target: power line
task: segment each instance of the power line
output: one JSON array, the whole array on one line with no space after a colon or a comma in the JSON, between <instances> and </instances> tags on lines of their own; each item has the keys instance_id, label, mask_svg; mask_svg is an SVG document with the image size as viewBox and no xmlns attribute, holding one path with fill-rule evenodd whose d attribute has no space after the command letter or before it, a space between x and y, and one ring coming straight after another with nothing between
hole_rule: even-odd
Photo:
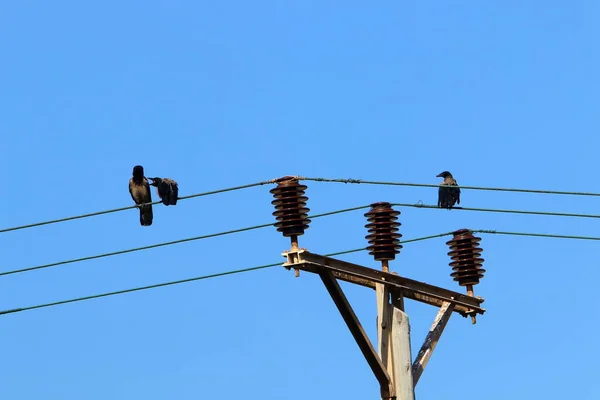
<instances>
[{"instance_id":1,"label":"power line","mask_svg":"<svg viewBox=\"0 0 600 400\"><path fill-rule=\"evenodd\" d=\"M11 309L3 311L0 311L0 315L31 310L82 301L94 299L144 290L173 285L206 279L252 271L273 267L282 264L278 263L279 264L270 264L244 269L234 270L216 274L207 275L186 279L162 283L123 290L110 292L60 301L27 307Z\"/></svg>"},{"instance_id":2,"label":"power line","mask_svg":"<svg viewBox=\"0 0 600 400\"><path fill-rule=\"evenodd\" d=\"M224 276L259 270L282 265L281 261L280 263L267 264L249 268L229 271L179 280L144 286L117 291L76 298L26 307L0 311L0 315L13 313L49 307L88 300L134 292L185 283ZM357 249L328 254L328 256L342 255L365 250L363 247L359 249Z\"/></svg>"},{"instance_id":3,"label":"power line","mask_svg":"<svg viewBox=\"0 0 600 400\"><path fill-rule=\"evenodd\" d=\"M248 268L229 271L179 280L144 286L122 290L109 292L88 296L31 306L0 311L0 315L32 310L88 300L140 291L185 283L218 277L254 271L283 265L280 263L267 264ZM451 234L451 232L441 234L411 239L402 242L405 243L420 241L443 236ZM326 256L338 256L367 250L364 248L355 249L326 254Z\"/></svg>"},{"instance_id":4,"label":"power line","mask_svg":"<svg viewBox=\"0 0 600 400\"><path fill-rule=\"evenodd\" d=\"M2 233L69 221L133 209L138 207L137 204L125 207L117 208L84 214L57 219L45 221L8 228L0 229L0 233ZM397 182L373 181L353 179L340 179L318 178L303 177L297 176L296 179L330 183L334 182L343 183L383 185L420 187L438 187L440 185ZM462 186L461 184L460 189L517 192L568 195L593 196L600 197L600 193L559 191L527 189L496 188L492 187ZM179 197L178 200L184 200L188 199L244 189L262 185L276 183L277 179L270 179L272 180L263 181L250 184L221 189ZM145 203L153 205L161 204L161 200L150 203Z\"/></svg>"},{"instance_id":5,"label":"power line","mask_svg":"<svg viewBox=\"0 0 600 400\"><path fill-rule=\"evenodd\" d=\"M567 235L535 233L521 232L499 231L495 230L473 229L472 232L475 233L494 234L501 235L522 236L527 237L541 237L548 238L567 239L584 240L599 241L600 237ZM400 240L401 244L426 240L440 237L452 235L454 231L449 232L406 240Z\"/></svg>"},{"instance_id":6,"label":"power line","mask_svg":"<svg viewBox=\"0 0 600 400\"><path fill-rule=\"evenodd\" d=\"M522 214L553 216L573 217L586 218L600 218L600 215L594 214L563 213L559 212L551 212L535 211L521 210L499 209L480 208L462 207L453 207L452 210L476 211L479 212L507 213ZM429 205L417 203L418 204L400 203L392 203L393 206L405 207L422 208L444 210L448 209L438 207L434 205Z\"/></svg>"},{"instance_id":7,"label":"power line","mask_svg":"<svg viewBox=\"0 0 600 400\"><path fill-rule=\"evenodd\" d=\"M2 233L46 225L90 217L100 215L118 212L139 207L136 205L112 209L63 218L30 224L8 228L0 229L0 233ZM178 200L183 200L222 193L226 192L239 190L267 184L273 183L273 180L269 180L245 185L205 192L179 197ZM150 203L144 203L153 205L162 204L161 200Z\"/></svg>"},{"instance_id":8,"label":"power line","mask_svg":"<svg viewBox=\"0 0 600 400\"><path fill-rule=\"evenodd\" d=\"M582 236L565 235L553 234L529 233L521 232L513 232L490 230L473 230L473 232L485 233L489 234L508 235L518 236L537 237L568 239L584 240L599 241L600 237Z\"/></svg>"},{"instance_id":9,"label":"power line","mask_svg":"<svg viewBox=\"0 0 600 400\"><path fill-rule=\"evenodd\" d=\"M212 278L269 268L282 265L282 263L274 263L243 269L233 270L220 273L161 283L105 293L42 304L27 307L17 308L0 311L0 315L32 310L88 300L117 295L161 287L169 286ZM573 236L569 235L545 234L517 232L511 232L491 230L472 230L473 233L479 233L524 236L537 237L558 238L588 240L600 240L600 237ZM431 239L450 235L454 232L447 232L439 234L409 239L401 242L403 244ZM367 249L361 248L326 254L328 257L364 251Z\"/></svg>"},{"instance_id":10,"label":"power line","mask_svg":"<svg viewBox=\"0 0 600 400\"><path fill-rule=\"evenodd\" d=\"M259 229L276 225L273 223L267 223L238 229L165 242L96 255L67 260L25 268L0 272L0 276L9 275L54 267L58 266L107 257L140 251L182 243L210 238ZM590 214L580 214L549 212L518 210L494 209L461 207L454 209L459 210L489 212L527 214L555 216L581 217L590 218L600 218L600 215ZM338 210L310 216L308 218L316 218L354 211L370 207L370 204L361 206ZM596 240L595 238L571 236L536 234L511 233L515 235L579 239ZM393 206L418 208L441 209L433 205L401 203L392 203ZM187 198L221 191L214 191L190 196L185 196ZM496 233L496 231L480 230L476 232L491 233ZM452 232L433 236L438 237L448 235ZM230 188L222 190L235 190L235 188ZM508 233L499 233L497 234L510 234Z\"/></svg>"},{"instance_id":11,"label":"power line","mask_svg":"<svg viewBox=\"0 0 600 400\"><path fill-rule=\"evenodd\" d=\"M519 192L524 193L552 194L561 195L568 195L589 196L600 197L600 193L586 192L560 191L529 189L502 188L492 187L468 186L459 185L460 189L480 190L491 191ZM441 185L398 182L374 181L351 179L335 179L321 178L299 177L297 179L302 180L322 182L335 182L340 183L363 184L398 186L423 187L432 187L439 188Z\"/></svg>"},{"instance_id":12,"label":"power line","mask_svg":"<svg viewBox=\"0 0 600 400\"><path fill-rule=\"evenodd\" d=\"M267 223L243 228L210 234L193 237L155 244L96 255L73 259L47 264L15 270L0 272L0 276L9 275L54 267L58 266L107 257L129 253L177 244L232 234L274 226L276 223ZM364 209L370 207L369 205L355 207L328 212L311 216L308 218L318 218L343 213Z\"/></svg>"},{"instance_id":13,"label":"power line","mask_svg":"<svg viewBox=\"0 0 600 400\"><path fill-rule=\"evenodd\" d=\"M165 242L96 255L67 260L25 268L0 272L0 276L10 275L75 263L124 254L177 244L210 238L259 229L276 225L273 223L267 223L238 229ZM577 214L515 210L472 208L463 207L456 210L465 210L487 212L516 213L521 214L531 214L557 216L600 218L600 215L588 214ZM592 237L561 235L552 235L531 233L501 232L486 230L478 230L474 232L520 235L523 236L560 238L590 240L600 240ZM370 205L366 205L356 207L338 210L310 216L308 218L316 218L354 211L370 207ZM441 209L435 206L420 204L394 203L391 205L402 207L428 208ZM432 236L433 237L439 237L451 234L451 232ZM402 241L402 243L407 243L410 241Z\"/></svg>"}]
</instances>

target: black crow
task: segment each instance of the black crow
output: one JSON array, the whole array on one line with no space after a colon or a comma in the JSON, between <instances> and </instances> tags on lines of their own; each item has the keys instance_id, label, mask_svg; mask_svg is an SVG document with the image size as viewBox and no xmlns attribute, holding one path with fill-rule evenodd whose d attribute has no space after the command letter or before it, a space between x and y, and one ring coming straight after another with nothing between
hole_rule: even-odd
<instances>
[{"instance_id":1,"label":"black crow","mask_svg":"<svg viewBox=\"0 0 600 400\"><path fill-rule=\"evenodd\" d=\"M143 226L151 226L153 219L152 205L148 204L143 206L138 205L152 202L150 189L148 181L144 175L144 170L142 166L138 165L133 168L133 176L129 181L129 191L132 198L140 210L140 224Z\"/></svg>"},{"instance_id":2,"label":"black crow","mask_svg":"<svg viewBox=\"0 0 600 400\"><path fill-rule=\"evenodd\" d=\"M438 192L438 207L451 209L456 204L460 204L460 188L445 187L441 186ZM451 173L447 171L445 171L435 176L445 178L441 184L441 185L445 185L458 186L457 181L453 177Z\"/></svg>"},{"instance_id":3,"label":"black crow","mask_svg":"<svg viewBox=\"0 0 600 400\"><path fill-rule=\"evenodd\" d=\"M157 187L157 192L162 201L165 206L173 205L177 205L178 195L178 183L170 178L160 178L157 177L153 178L148 178L152 181L151 185Z\"/></svg>"}]
</instances>

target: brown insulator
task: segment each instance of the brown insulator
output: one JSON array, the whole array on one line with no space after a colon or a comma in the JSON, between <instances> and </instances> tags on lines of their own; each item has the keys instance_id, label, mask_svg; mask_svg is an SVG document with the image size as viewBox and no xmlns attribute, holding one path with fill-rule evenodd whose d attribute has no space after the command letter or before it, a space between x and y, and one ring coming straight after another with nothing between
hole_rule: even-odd
<instances>
[{"instance_id":1,"label":"brown insulator","mask_svg":"<svg viewBox=\"0 0 600 400\"><path fill-rule=\"evenodd\" d=\"M448 254L453 261L449 264L454 271L450 276L461 286L467 286L467 290L471 292L469 295L472 295L472 286L478 284L486 271L481 267L484 259L480 257L483 250L479 245L481 238L474 236L470 230L466 229L462 229L453 232L454 238L447 242L451 250Z\"/></svg>"},{"instance_id":2,"label":"brown insulator","mask_svg":"<svg viewBox=\"0 0 600 400\"><path fill-rule=\"evenodd\" d=\"M367 249L372 256L378 261L382 261L383 269L387 271L387 261L395 259L395 255L399 253L402 246L400 243L401 234L397 233L398 227L402 224L395 222L400 212L393 209L390 203L386 202L380 202L371 204L371 210L363 215L368 219L369 223L365 225L369 233L366 238L369 242Z\"/></svg>"},{"instance_id":3,"label":"brown insulator","mask_svg":"<svg viewBox=\"0 0 600 400\"><path fill-rule=\"evenodd\" d=\"M481 267L484 259L480 257L483 250L479 245L481 238L474 236L471 230L465 229L461 229L453 232L454 238L447 242L451 250L448 254L453 261L449 263L454 271L450 276L462 286L466 286L468 296L474 297L473 285L478 284L486 271ZM471 319L474 325L476 322L476 315L472 312Z\"/></svg>"},{"instance_id":4,"label":"brown insulator","mask_svg":"<svg viewBox=\"0 0 600 400\"><path fill-rule=\"evenodd\" d=\"M277 231L282 232L283 236L297 240L297 236L304 234L305 229L308 229L310 221L306 214L311 210L305 206L308 199L304 194L307 186L299 184L297 179L291 176L287 176L277 180L278 186L270 190L276 200L271 202L275 207L276 211L273 214L278 222L275 224Z\"/></svg>"}]
</instances>

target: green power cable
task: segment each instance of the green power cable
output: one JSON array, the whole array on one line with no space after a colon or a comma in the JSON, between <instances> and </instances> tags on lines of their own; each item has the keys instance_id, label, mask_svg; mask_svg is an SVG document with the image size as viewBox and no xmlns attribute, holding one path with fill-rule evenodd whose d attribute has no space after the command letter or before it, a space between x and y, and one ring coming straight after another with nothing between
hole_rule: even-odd
<instances>
[{"instance_id":1,"label":"green power cable","mask_svg":"<svg viewBox=\"0 0 600 400\"><path fill-rule=\"evenodd\" d=\"M501 188L472 186L468 186L458 185L462 189L493 191L518 192L525 193L553 194L560 195L570 195L589 196L600 197L600 193L584 192L560 191L529 189ZM298 177L299 180L315 181L320 182L335 182L340 183L363 184L398 186L421 187L434 187L439 188L440 185L432 184L422 184L414 183L396 182L374 181L351 179L336 179L320 178Z\"/></svg>"},{"instance_id":2,"label":"green power cable","mask_svg":"<svg viewBox=\"0 0 600 400\"><path fill-rule=\"evenodd\" d=\"M490 230L474 230L471 232L476 232L489 234L508 235L520 236L533 237L556 238L563 239L590 240L595 241L599 241L600 237L582 236L567 235L549 234L533 233L517 232L513 232Z\"/></svg>"},{"instance_id":3,"label":"green power cable","mask_svg":"<svg viewBox=\"0 0 600 400\"><path fill-rule=\"evenodd\" d=\"M122 211L135 208L138 206L136 205L129 206L63 218L35 223L8 228L0 229L0 233L2 233L24 229L74 220ZM420 187L438 187L441 185L397 182L373 181L350 179L340 179L318 178L303 177L297 176L296 179L323 182L334 182L343 183L383 185ZM567 195L594 196L599 197L600 193L559 191L527 189L496 188L490 187L464 186L460 185L461 190L462 189L516 192ZM179 200L183 200L198 197L239 190L263 185L276 183L275 179L255 183L200 193L180 197ZM148 204L156 205L161 203L161 201L157 201Z\"/></svg>"},{"instance_id":4,"label":"green power cable","mask_svg":"<svg viewBox=\"0 0 600 400\"><path fill-rule=\"evenodd\" d=\"M8 314L25 311L49 307L82 301L123 294L139 291L191 282L212 278L264 269L282 265L282 263L274 263L243 269L234 270L215 274L207 275L191 278L167 282L111 292L76 298L31 306L0 311L0 315ZM328 256L342 255L365 250L363 247L359 249L350 250L329 254Z\"/></svg>"},{"instance_id":5,"label":"green power cable","mask_svg":"<svg viewBox=\"0 0 600 400\"><path fill-rule=\"evenodd\" d=\"M536 215L553 216L573 217L586 218L600 218L600 215L594 214L582 214L570 213L550 212L536 211L520 210L498 209L479 208L463 207L453 207L452 210L476 211L479 212L507 213ZM417 204L401 203L392 203L392 206L405 207L422 208L442 210L446 210L448 209L438 207L434 205Z\"/></svg>"},{"instance_id":6,"label":"green power cable","mask_svg":"<svg viewBox=\"0 0 600 400\"><path fill-rule=\"evenodd\" d=\"M123 290L110 292L89 296L76 298L55 302L26 307L0 311L0 315L13 313L37 309L104 297L128 293L150 289L212 278L269 268L282 265L282 263L273 263L249 268L230 271L180 280L139 287ZM591 237L563 235L544 234L513 232L509 232L490 230L472 230L473 233L480 233L510 235L557 238L589 240L600 240L600 237ZM421 241L453 234L453 232L449 232L439 234L416 238L403 241L401 243L407 243ZM353 253L367 250L364 248L350 250L327 254L326 256L333 256Z\"/></svg>"},{"instance_id":7,"label":"green power cable","mask_svg":"<svg viewBox=\"0 0 600 400\"><path fill-rule=\"evenodd\" d=\"M117 251L113 252L73 259L47 264L15 270L0 272L0 276L10 275L20 273L49 268L57 266L91 260L129 253L145 250L193 241L205 239L253 230L259 229L272 226L275 226L275 223L268 223L259 225L211 234L182 239L145 246ZM308 216L310 218L317 218L364 209L370 207L369 205L355 207Z\"/></svg>"},{"instance_id":8,"label":"green power cable","mask_svg":"<svg viewBox=\"0 0 600 400\"><path fill-rule=\"evenodd\" d=\"M79 262L102 258L150 249L182 243L237 233L274 226L274 223L268 223L244 228L188 238L145 246L85 257L20 269L2 272L0 272L0 276L8 275L26 272ZM573 217L594 218L600 218L600 215L590 214L578 214L551 212L544 212L520 210L491 209L481 208L473 208L461 207L454 210L459 210L485 212L510 213L540 215ZM309 216L309 218L316 218L358 210L370 207L370 205L366 205ZM432 205L401 203L392 203L393 206L404 207L423 208L445 210ZM564 238L581 238L576 236L568 236ZM529 234L525 236L540 236L536 234ZM586 240L596 240L591 237ZM442 234L434 237L448 235ZM493 233L491 231L483 233Z\"/></svg>"},{"instance_id":9,"label":"green power cable","mask_svg":"<svg viewBox=\"0 0 600 400\"><path fill-rule=\"evenodd\" d=\"M94 216L118 212L138 207L136 204L131 206L124 207L84 214L75 216L52 220L30 224L8 228L0 229L0 233L2 233L46 225L68 221L78 219L86 218ZM272 183L272 181L264 181L255 183L239 186L222 189L206 192L199 193L181 197L177 200L183 200L226 192L239 190ZM149 203L144 203L154 205L163 203L160 201Z\"/></svg>"}]
</instances>

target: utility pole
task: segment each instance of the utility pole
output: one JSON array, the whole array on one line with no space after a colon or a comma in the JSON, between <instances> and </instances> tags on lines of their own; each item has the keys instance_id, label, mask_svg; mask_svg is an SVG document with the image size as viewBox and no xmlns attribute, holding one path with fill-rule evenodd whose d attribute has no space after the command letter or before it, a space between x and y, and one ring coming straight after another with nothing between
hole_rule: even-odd
<instances>
[{"instance_id":1,"label":"utility pole","mask_svg":"<svg viewBox=\"0 0 600 400\"><path fill-rule=\"evenodd\" d=\"M366 213L369 245L367 249L381 265L381 271L310 252L298 246L298 239L309 226L306 190L307 186L299 183L296 177L287 176L274 181L279 185L270 191L275 199L272 203L275 207L276 229L291 240L291 249L282 254L286 259L283 267L294 270L297 278L300 270L318 275L339 311L380 386L380 396L382 400L415 400L414 390L451 315L456 312L465 317L470 316L474 325L476 314L484 314L485 310L480 305L485 301L480 297L474 297L473 287L483 276L481 252L478 243L481 239L473 236L471 230L463 229L454 232L454 238L446 243L450 246L451 266L454 271L451 275L461 286L467 286L467 295L403 277L394 272L389 273L389 262L394 259L401 249L398 218L400 212L395 210L386 202L372 203L370 211ZM371 343L340 286L338 279L373 289L376 293L377 309L377 350ZM404 299L409 299L439 307L439 311L427 336L414 361L411 354L411 342L409 318L404 309Z\"/></svg>"}]
</instances>

